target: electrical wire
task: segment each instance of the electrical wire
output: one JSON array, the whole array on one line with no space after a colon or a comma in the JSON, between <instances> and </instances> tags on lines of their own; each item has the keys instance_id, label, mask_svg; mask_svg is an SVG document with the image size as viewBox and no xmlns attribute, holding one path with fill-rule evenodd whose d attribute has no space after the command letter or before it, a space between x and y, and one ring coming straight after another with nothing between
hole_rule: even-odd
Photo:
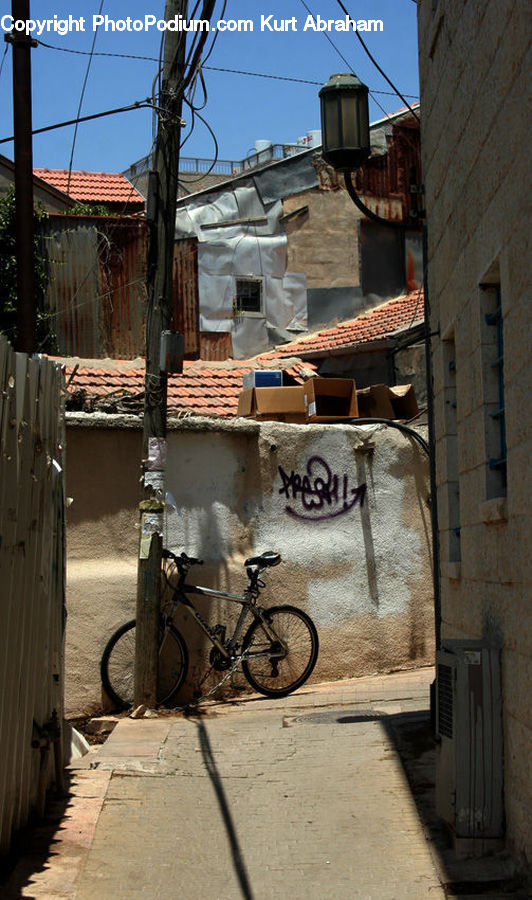
<instances>
[{"instance_id":1,"label":"electrical wire","mask_svg":"<svg viewBox=\"0 0 532 900\"><path fill-rule=\"evenodd\" d=\"M94 50L98 32L95 30L91 49L86 71L80 96L76 118L80 116L84 98L85 92L92 63ZM70 158L68 180L66 193L69 192L70 186L73 162L79 122L76 122L73 138ZM99 14L101 14L105 0L101 0L99 10Z\"/></svg>"},{"instance_id":2,"label":"electrical wire","mask_svg":"<svg viewBox=\"0 0 532 900\"><path fill-rule=\"evenodd\" d=\"M376 60L372 54L357 30L354 34L361 44L364 50L374 65L387 82L403 102L418 122L420 121L419 117L402 94L388 76ZM343 0L336 0L337 3L349 19L353 19L342 1Z\"/></svg>"},{"instance_id":3,"label":"electrical wire","mask_svg":"<svg viewBox=\"0 0 532 900\"><path fill-rule=\"evenodd\" d=\"M207 62L213 51L219 34L220 32L216 29L211 45L201 64L203 68ZM223 5L220 14L219 18L223 18L227 7L227 0L223 0Z\"/></svg>"},{"instance_id":4,"label":"electrical wire","mask_svg":"<svg viewBox=\"0 0 532 900\"><path fill-rule=\"evenodd\" d=\"M197 110L193 110L193 116L197 117L208 130L213 140L215 152L213 160L208 170L201 174L201 178L191 180L186 182L187 184L191 184L195 181L199 181L202 180L212 172L219 158L219 145L215 133L207 121ZM185 100L185 104L190 105L186 99ZM187 135L187 141L190 135ZM180 148L184 145L184 141Z\"/></svg>"},{"instance_id":5,"label":"electrical wire","mask_svg":"<svg viewBox=\"0 0 532 900\"><path fill-rule=\"evenodd\" d=\"M185 61L185 69L190 69L184 77L182 82L181 89L183 93L192 79L199 64L201 57L202 51L208 38L209 31L195 32L195 37ZM216 4L216 0L203 0L203 5L200 17L202 20L206 20L210 23L214 14Z\"/></svg>"},{"instance_id":6,"label":"electrical wire","mask_svg":"<svg viewBox=\"0 0 532 900\"><path fill-rule=\"evenodd\" d=\"M9 48L9 44L6 43L6 44L0 65L0 79L2 74L4 64L7 54Z\"/></svg>"},{"instance_id":7,"label":"electrical wire","mask_svg":"<svg viewBox=\"0 0 532 900\"><path fill-rule=\"evenodd\" d=\"M135 102L127 106L112 109L66 121L32 130L32 135L39 134L76 124L124 112L145 108L154 108L150 97L144 100ZM0 144L8 143L14 140L14 135L9 137L0 139ZM181 124L183 120L171 119L177 124ZM160 108L156 106L157 111Z\"/></svg>"},{"instance_id":8,"label":"electrical wire","mask_svg":"<svg viewBox=\"0 0 532 900\"><path fill-rule=\"evenodd\" d=\"M322 33L345 64L350 72L354 72L352 66L326 31L322 32ZM373 91L369 90L370 95L375 103L384 114L385 116L389 115L380 102L376 98ZM314 15L304 0L300 1L309 14Z\"/></svg>"},{"instance_id":9,"label":"electrical wire","mask_svg":"<svg viewBox=\"0 0 532 900\"><path fill-rule=\"evenodd\" d=\"M200 68L205 71L219 72L266 79L290 82L292 83L319 86L323 86L323 81L299 78L299 77L249 71L225 67L209 66L202 63ZM103 52L95 52L93 56L159 62L157 57L139 55ZM80 55L89 55L89 51L82 51L54 45L39 41L39 45L52 50ZM397 96L397 91L378 90L373 88L370 93L386 96ZM412 100L418 100L420 96L406 93L403 95ZM351 65L344 59L351 70Z\"/></svg>"}]
</instances>

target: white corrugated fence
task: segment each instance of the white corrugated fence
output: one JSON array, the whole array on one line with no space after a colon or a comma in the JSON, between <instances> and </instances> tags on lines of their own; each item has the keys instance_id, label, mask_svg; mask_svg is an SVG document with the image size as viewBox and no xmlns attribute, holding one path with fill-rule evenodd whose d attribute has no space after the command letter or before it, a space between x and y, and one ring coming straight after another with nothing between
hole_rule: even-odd
<instances>
[{"instance_id":1,"label":"white corrugated fence","mask_svg":"<svg viewBox=\"0 0 532 900\"><path fill-rule=\"evenodd\" d=\"M46 790L55 778L60 781L60 729L63 711L64 553L64 451L63 376L59 365L44 357L29 358L26 354L15 353L5 338L0 334L0 742L2 762L0 768L0 856L9 852L13 833L28 822L34 812L42 811Z\"/></svg>"}]
</instances>

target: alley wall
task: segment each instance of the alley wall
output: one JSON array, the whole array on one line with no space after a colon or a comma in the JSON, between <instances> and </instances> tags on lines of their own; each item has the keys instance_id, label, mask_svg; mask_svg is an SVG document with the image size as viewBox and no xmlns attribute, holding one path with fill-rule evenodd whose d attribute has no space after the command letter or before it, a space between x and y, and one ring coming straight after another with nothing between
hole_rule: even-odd
<instances>
[{"instance_id":1,"label":"alley wall","mask_svg":"<svg viewBox=\"0 0 532 900\"><path fill-rule=\"evenodd\" d=\"M206 560L203 567L193 568L189 581L238 593L245 587L244 562L250 555L268 550L280 552L284 563L265 574L264 604L292 603L307 611L317 624L321 648L313 680L334 679L433 663L433 603L430 555L427 460L417 442L385 426L309 425L190 419L175 423L169 433L167 486L178 508L166 510L166 546ZM95 711L103 705L98 666L106 641L120 624L135 616L138 496L141 437L137 423L122 418L114 427L91 427L94 417L77 414L70 418L68 492L75 500L69 512L67 668L67 708L71 716ZM208 649L194 624L178 611L177 623L192 651L186 697L194 695L207 665ZM198 599L198 609L212 623L231 621L232 610Z\"/></svg>"},{"instance_id":2,"label":"alley wall","mask_svg":"<svg viewBox=\"0 0 532 900\"><path fill-rule=\"evenodd\" d=\"M530 80L531 16L527 4L478 0L468 3L423 1L418 5L424 169L428 218L428 271L433 347L436 476L437 480L441 561L442 639L479 639L501 651L502 676L506 837L518 863L532 873L532 717L530 699L532 684L532 656L530 598L530 397L531 389L529 236L530 232L529 163L526 152L529 130L523 107Z\"/></svg>"}]
</instances>

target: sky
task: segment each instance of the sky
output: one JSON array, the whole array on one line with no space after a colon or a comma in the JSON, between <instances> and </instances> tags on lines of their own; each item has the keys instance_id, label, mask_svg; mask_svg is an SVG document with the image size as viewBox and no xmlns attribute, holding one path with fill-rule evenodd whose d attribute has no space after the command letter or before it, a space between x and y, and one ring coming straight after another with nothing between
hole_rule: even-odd
<instances>
[{"instance_id":1,"label":"sky","mask_svg":"<svg viewBox=\"0 0 532 900\"><path fill-rule=\"evenodd\" d=\"M224 13L222 0L217 0L215 18L253 20L253 31L218 32L213 50L204 69L208 98L202 113L217 137L219 159L240 160L252 152L256 139L288 144L320 126L318 91L333 73L353 70L370 89L370 116L373 121L404 106L363 50L353 32L303 30L309 14L324 19L346 19L336 0L227 0ZM31 0L31 15L35 20L85 17L85 31L72 30L63 35L47 30L37 39L59 49L51 49L41 45L32 51L33 129L75 118L90 56L70 51L90 51L96 33L95 46L82 105L82 116L133 103L151 95L160 52L161 32L154 27L136 32L93 29L92 16L99 14L102 0L51 0ZM354 19L381 19L383 32L360 32L367 45L395 85L411 103L418 94L416 0L342 0ZM150 152L153 139L153 117L150 110L137 110L78 125L72 168L93 171L121 172ZM68 169L73 147L74 128L70 126L34 138L34 166ZM162 20L165 0L104 0L101 15L108 15L111 24L128 18L144 20L146 13ZM12 136L12 49L3 39L0 46L0 138ZM181 156L213 159L215 146L207 128L199 120L183 147ZM310 83L223 72L217 69L234 69L263 76L274 75ZM286 23L284 31L261 30L261 16L268 17L269 25ZM0 0L0 24L11 12L11 2ZM2 143L0 153L13 159L13 143ZM153 59L126 59L97 53L136 55ZM190 113L185 109L184 138L189 131ZM195 7L189 2L189 16Z\"/></svg>"}]
</instances>

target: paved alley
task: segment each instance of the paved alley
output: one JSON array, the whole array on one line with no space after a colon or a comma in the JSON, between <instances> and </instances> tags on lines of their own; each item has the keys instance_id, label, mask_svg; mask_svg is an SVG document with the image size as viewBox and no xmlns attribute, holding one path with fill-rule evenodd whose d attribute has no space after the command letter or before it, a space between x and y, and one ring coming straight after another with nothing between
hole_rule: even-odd
<instances>
[{"instance_id":1,"label":"paved alley","mask_svg":"<svg viewBox=\"0 0 532 900\"><path fill-rule=\"evenodd\" d=\"M441 871L406 778L389 725L394 717L409 714L412 722L426 721L431 670L307 687L284 700L242 698L234 704L212 704L195 717L163 717L142 720L122 719L106 743L83 759L73 771L73 799L46 864L14 893L5 896L86 900L126 900L179 897L188 900L232 900L236 898L363 898L367 900L422 900L445 897Z\"/></svg>"}]
</instances>

